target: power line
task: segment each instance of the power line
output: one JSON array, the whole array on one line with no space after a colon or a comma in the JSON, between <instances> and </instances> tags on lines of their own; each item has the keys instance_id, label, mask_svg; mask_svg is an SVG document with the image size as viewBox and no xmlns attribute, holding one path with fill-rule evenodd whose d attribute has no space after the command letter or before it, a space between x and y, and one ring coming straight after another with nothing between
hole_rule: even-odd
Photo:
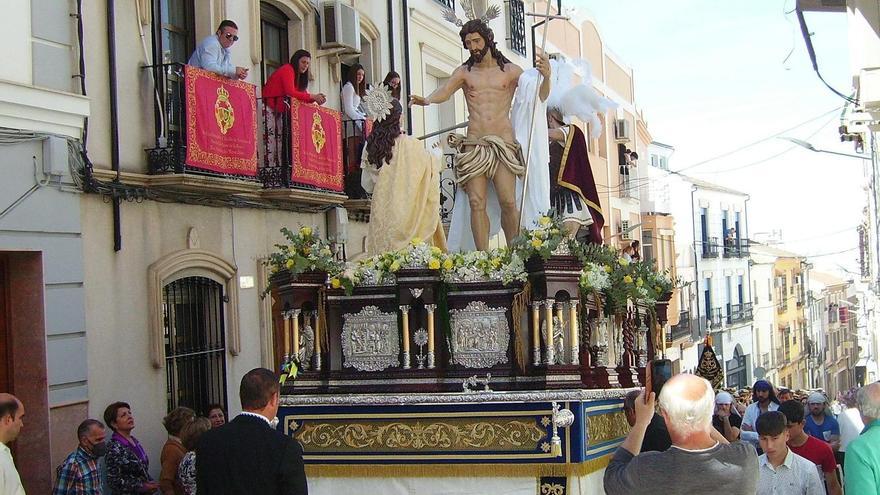
<instances>
[{"instance_id":1,"label":"power line","mask_svg":"<svg viewBox=\"0 0 880 495\"><path fill-rule=\"evenodd\" d=\"M838 112L841 107L836 107L815 117L809 119L791 127L760 139L739 147L735 149L712 157L688 166L672 171L666 171L670 173L680 174L682 172L737 153L748 148L779 137L791 131L810 123L825 117L830 114Z\"/></svg>"}]
</instances>

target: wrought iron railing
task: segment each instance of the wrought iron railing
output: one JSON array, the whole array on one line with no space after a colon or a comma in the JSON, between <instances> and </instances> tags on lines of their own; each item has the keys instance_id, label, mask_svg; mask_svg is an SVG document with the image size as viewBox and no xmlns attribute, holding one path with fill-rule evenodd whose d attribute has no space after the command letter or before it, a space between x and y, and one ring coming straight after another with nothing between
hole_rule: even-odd
<instances>
[{"instance_id":1,"label":"wrought iron railing","mask_svg":"<svg viewBox=\"0 0 880 495\"><path fill-rule=\"evenodd\" d=\"M346 195L351 199L362 199L367 197L367 194L361 185L361 171L360 166L363 149L366 142L367 124L366 120L346 120L342 122L344 179L345 189Z\"/></svg>"},{"instance_id":2,"label":"wrought iron railing","mask_svg":"<svg viewBox=\"0 0 880 495\"><path fill-rule=\"evenodd\" d=\"M671 342L692 336L692 323L689 311L680 311L679 320L678 324L671 326L666 339Z\"/></svg>"},{"instance_id":3,"label":"wrought iron railing","mask_svg":"<svg viewBox=\"0 0 880 495\"><path fill-rule=\"evenodd\" d=\"M457 194L457 187L454 170L455 154L449 153L444 155L443 166L440 176L440 213L442 223L447 224L451 223L453 206L454 206Z\"/></svg>"},{"instance_id":4,"label":"wrought iron railing","mask_svg":"<svg viewBox=\"0 0 880 495\"><path fill-rule=\"evenodd\" d=\"M527 51L524 2L521 0L507 0L508 10L508 38L509 46L511 50L525 57Z\"/></svg>"},{"instance_id":5,"label":"wrought iron railing","mask_svg":"<svg viewBox=\"0 0 880 495\"><path fill-rule=\"evenodd\" d=\"M447 8L453 9L453 11L455 7L455 3L454 0L436 0L434 1L442 5Z\"/></svg>"},{"instance_id":6,"label":"wrought iron railing","mask_svg":"<svg viewBox=\"0 0 880 495\"><path fill-rule=\"evenodd\" d=\"M748 257L750 253L749 248L749 243L748 239L724 238L724 256L730 258L735 257L739 258Z\"/></svg>"},{"instance_id":7,"label":"wrought iron railing","mask_svg":"<svg viewBox=\"0 0 880 495\"><path fill-rule=\"evenodd\" d=\"M718 256L718 237L708 237L703 240L702 245L702 258L714 258Z\"/></svg>"},{"instance_id":8,"label":"wrought iron railing","mask_svg":"<svg viewBox=\"0 0 880 495\"><path fill-rule=\"evenodd\" d=\"M149 174L182 173L186 171L185 159L186 147L184 65L177 63L169 63L148 66L144 67L151 73L154 84L152 98L154 102L155 124L155 144L153 148L146 149Z\"/></svg>"},{"instance_id":9,"label":"wrought iron railing","mask_svg":"<svg viewBox=\"0 0 880 495\"><path fill-rule=\"evenodd\" d=\"M743 303L741 304L731 304L728 317L728 324L749 321L753 319L753 303Z\"/></svg>"}]
</instances>

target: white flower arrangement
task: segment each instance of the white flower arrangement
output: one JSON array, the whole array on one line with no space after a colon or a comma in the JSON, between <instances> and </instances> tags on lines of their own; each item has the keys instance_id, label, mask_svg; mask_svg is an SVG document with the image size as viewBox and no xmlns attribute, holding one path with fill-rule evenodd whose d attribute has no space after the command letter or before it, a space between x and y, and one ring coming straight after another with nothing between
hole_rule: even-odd
<instances>
[{"instance_id":1,"label":"white flower arrangement","mask_svg":"<svg viewBox=\"0 0 880 495\"><path fill-rule=\"evenodd\" d=\"M582 290L597 291L602 291L610 287L610 278L608 273L604 267L592 262L587 262L582 270L580 278L580 286Z\"/></svg>"},{"instance_id":2,"label":"white flower arrangement","mask_svg":"<svg viewBox=\"0 0 880 495\"><path fill-rule=\"evenodd\" d=\"M464 253L456 253L448 255L443 261L441 271L442 279L448 283L461 283L495 281L500 281L506 285L516 281L523 282L527 280L527 275L523 261L516 253L504 248L487 251L475 251Z\"/></svg>"}]
</instances>

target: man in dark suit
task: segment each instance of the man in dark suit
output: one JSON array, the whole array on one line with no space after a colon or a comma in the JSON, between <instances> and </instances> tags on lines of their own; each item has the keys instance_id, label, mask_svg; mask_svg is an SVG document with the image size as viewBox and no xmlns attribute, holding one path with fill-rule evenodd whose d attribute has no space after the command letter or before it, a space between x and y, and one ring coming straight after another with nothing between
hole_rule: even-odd
<instances>
[{"instance_id":1,"label":"man in dark suit","mask_svg":"<svg viewBox=\"0 0 880 495\"><path fill-rule=\"evenodd\" d=\"M280 384L274 373L266 368L257 368L248 372L242 379L240 387L240 398L243 412L230 422L218 428L210 430L203 435L196 449L197 495L307 495L308 490L300 444L292 438L277 431L270 426L270 420L276 417L279 405Z\"/></svg>"}]
</instances>

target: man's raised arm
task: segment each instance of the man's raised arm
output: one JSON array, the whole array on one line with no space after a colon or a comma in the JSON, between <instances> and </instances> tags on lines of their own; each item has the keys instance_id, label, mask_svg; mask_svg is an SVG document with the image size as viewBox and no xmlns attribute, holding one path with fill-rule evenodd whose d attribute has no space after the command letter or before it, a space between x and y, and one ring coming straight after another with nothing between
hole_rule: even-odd
<instances>
[{"instance_id":1,"label":"man's raised arm","mask_svg":"<svg viewBox=\"0 0 880 495\"><path fill-rule=\"evenodd\" d=\"M415 105L424 106L432 104L445 102L459 89L464 85L464 66L459 66L448 79L444 85L438 88L428 96L424 97L417 95L410 95L409 100L409 106Z\"/></svg>"}]
</instances>

